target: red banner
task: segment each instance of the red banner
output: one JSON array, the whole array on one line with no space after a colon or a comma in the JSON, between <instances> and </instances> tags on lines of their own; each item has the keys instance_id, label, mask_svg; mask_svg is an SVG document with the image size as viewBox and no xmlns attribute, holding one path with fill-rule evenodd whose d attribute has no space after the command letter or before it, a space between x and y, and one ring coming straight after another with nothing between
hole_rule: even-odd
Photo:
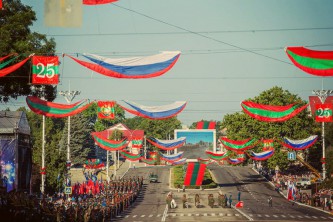
<instances>
[{"instance_id":1,"label":"red banner","mask_svg":"<svg viewBox=\"0 0 333 222\"><path fill-rule=\"evenodd\" d=\"M316 122L332 122L332 114L333 104L329 103L324 103L326 104L317 104L315 105L316 109Z\"/></svg>"},{"instance_id":2,"label":"red banner","mask_svg":"<svg viewBox=\"0 0 333 222\"><path fill-rule=\"evenodd\" d=\"M0 0L0 9L2 9L2 0Z\"/></svg>"},{"instance_id":3,"label":"red banner","mask_svg":"<svg viewBox=\"0 0 333 222\"><path fill-rule=\"evenodd\" d=\"M115 110L114 105L115 107L115 102L113 101L98 101L98 118L114 119L115 115Z\"/></svg>"},{"instance_id":4,"label":"red banner","mask_svg":"<svg viewBox=\"0 0 333 222\"><path fill-rule=\"evenodd\" d=\"M33 76L32 80L32 84L49 84L47 85L54 84L58 84L59 80L59 63L58 56L33 56L32 61L32 66L33 64L32 71Z\"/></svg>"}]
</instances>

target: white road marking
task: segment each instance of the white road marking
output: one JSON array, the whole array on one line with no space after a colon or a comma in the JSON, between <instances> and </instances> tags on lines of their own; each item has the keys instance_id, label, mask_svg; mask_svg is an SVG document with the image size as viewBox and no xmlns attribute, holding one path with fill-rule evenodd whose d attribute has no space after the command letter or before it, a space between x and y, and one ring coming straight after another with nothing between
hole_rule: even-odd
<instances>
[{"instance_id":1,"label":"white road marking","mask_svg":"<svg viewBox=\"0 0 333 222\"><path fill-rule=\"evenodd\" d=\"M125 218L128 218L129 216L130 215L126 215Z\"/></svg>"},{"instance_id":2,"label":"white road marking","mask_svg":"<svg viewBox=\"0 0 333 222\"><path fill-rule=\"evenodd\" d=\"M211 213L211 216L215 216L215 213Z\"/></svg>"},{"instance_id":3,"label":"white road marking","mask_svg":"<svg viewBox=\"0 0 333 222\"><path fill-rule=\"evenodd\" d=\"M141 217L145 217L145 215L141 215Z\"/></svg>"},{"instance_id":4,"label":"white road marking","mask_svg":"<svg viewBox=\"0 0 333 222\"><path fill-rule=\"evenodd\" d=\"M153 217L153 215L149 215L148 217Z\"/></svg>"},{"instance_id":5,"label":"white road marking","mask_svg":"<svg viewBox=\"0 0 333 222\"><path fill-rule=\"evenodd\" d=\"M239 217L241 215L239 214L235 214L236 217Z\"/></svg>"},{"instance_id":6,"label":"white road marking","mask_svg":"<svg viewBox=\"0 0 333 222\"><path fill-rule=\"evenodd\" d=\"M321 216L322 219L327 219L325 217Z\"/></svg>"},{"instance_id":7,"label":"white road marking","mask_svg":"<svg viewBox=\"0 0 333 222\"><path fill-rule=\"evenodd\" d=\"M207 216L207 213L204 213L203 216Z\"/></svg>"},{"instance_id":8,"label":"white road marking","mask_svg":"<svg viewBox=\"0 0 333 222\"><path fill-rule=\"evenodd\" d=\"M190 214L189 212L187 216L192 216L191 212Z\"/></svg>"},{"instance_id":9,"label":"white road marking","mask_svg":"<svg viewBox=\"0 0 333 222\"><path fill-rule=\"evenodd\" d=\"M329 219L333 219L333 217L328 217Z\"/></svg>"},{"instance_id":10,"label":"white road marking","mask_svg":"<svg viewBox=\"0 0 333 222\"><path fill-rule=\"evenodd\" d=\"M281 215L281 217L285 218L286 216L285 215Z\"/></svg>"},{"instance_id":11,"label":"white road marking","mask_svg":"<svg viewBox=\"0 0 333 222\"><path fill-rule=\"evenodd\" d=\"M316 219L319 217L313 216L312 217Z\"/></svg>"},{"instance_id":12,"label":"white road marking","mask_svg":"<svg viewBox=\"0 0 333 222\"><path fill-rule=\"evenodd\" d=\"M160 214L159 214L155 217L160 217L162 215Z\"/></svg>"},{"instance_id":13,"label":"white road marking","mask_svg":"<svg viewBox=\"0 0 333 222\"><path fill-rule=\"evenodd\" d=\"M288 215L292 218L296 218L294 216L290 215Z\"/></svg>"},{"instance_id":14,"label":"white road marking","mask_svg":"<svg viewBox=\"0 0 333 222\"><path fill-rule=\"evenodd\" d=\"M263 216L259 214L256 216L261 217ZM251 217L253 216L251 215L250 215Z\"/></svg>"},{"instance_id":15,"label":"white road marking","mask_svg":"<svg viewBox=\"0 0 333 222\"><path fill-rule=\"evenodd\" d=\"M278 216L277 215L273 215L273 217L277 218Z\"/></svg>"},{"instance_id":16,"label":"white road marking","mask_svg":"<svg viewBox=\"0 0 333 222\"><path fill-rule=\"evenodd\" d=\"M269 215L265 215L267 217L271 217Z\"/></svg>"},{"instance_id":17,"label":"white road marking","mask_svg":"<svg viewBox=\"0 0 333 222\"><path fill-rule=\"evenodd\" d=\"M223 216L224 214L223 213L219 213L219 216Z\"/></svg>"},{"instance_id":18,"label":"white road marking","mask_svg":"<svg viewBox=\"0 0 333 222\"><path fill-rule=\"evenodd\" d=\"M133 218L137 217L137 215L133 215Z\"/></svg>"},{"instance_id":19,"label":"white road marking","mask_svg":"<svg viewBox=\"0 0 333 222\"><path fill-rule=\"evenodd\" d=\"M200 214L195 214L196 216L200 216Z\"/></svg>"},{"instance_id":20,"label":"white road marking","mask_svg":"<svg viewBox=\"0 0 333 222\"><path fill-rule=\"evenodd\" d=\"M180 213L180 216L184 216L183 212L181 215Z\"/></svg>"},{"instance_id":21,"label":"white road marking","mask_svg":"<svg viewBox=\"0 0 333 222\"><path fill-rule=\"evenodd\" d=\"M304 217L298 215L297 217L302 218Z\"/></svg>"}]
</instances>

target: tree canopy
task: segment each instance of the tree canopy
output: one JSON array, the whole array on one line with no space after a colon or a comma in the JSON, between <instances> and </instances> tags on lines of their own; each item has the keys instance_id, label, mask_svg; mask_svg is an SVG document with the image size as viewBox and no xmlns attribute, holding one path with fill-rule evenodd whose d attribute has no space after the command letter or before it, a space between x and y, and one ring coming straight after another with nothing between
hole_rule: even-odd
<instances>
[{"instance_id":1,"label":"tree canopy","mask_svg":"<svg viewBox=\"0 0 333 222\"><path fill-rule=\"evenodd\" d=\"M304 110L296 116L284 122L262 122L252 118L243 112L238 112L233 114L229 114L225 116L221 124L222 129L227 128L227 137L234 140L241 140L249 138L264 139L275 139L274 145L275 153L266 163L271 168L275 168L276 164L282 169L286 169L289 163L287 159L287 154L281 150L281 145L278 141L283 139L284 136L293 139L304 139L311 135L319 134L319 130L312 117L309 117L308 111ZM303 105L307 103L306 101L302 101L300 97L287 91L279 87L274 87L265 91L264 91L258 96L248 100L261 104L279 106L287 105L293 103L300 103ZM255 152L262 152L262 144L258 144L254 149Z\"/></svg>"},{"instance_id":2,"label":"tree canopy","mask_svg":"<svg viewBox=\"0 0 333 222\"><path fill-rule=\"evenodd\" d=\"M33 53L40 55L54 55L56 44L53 38L47 39L46 35L31 31L30 27L36 19L36 15L30 6L23 5L20 0L3 1L4 6L3 10L0 10L0 57L12 53L16 53L20 56L9 65L15 64L24 58ZM56 86L48 85L43 87L40 85L30 86L31 77L31 65L29 61L19 69L5 76L0 78L0 100L5 102L12 98L16 99L18 96L27 95L35 95L40 97L44 96L47 100L51 101L55 99L56 93Z\"/></svg>"}]
</instances>

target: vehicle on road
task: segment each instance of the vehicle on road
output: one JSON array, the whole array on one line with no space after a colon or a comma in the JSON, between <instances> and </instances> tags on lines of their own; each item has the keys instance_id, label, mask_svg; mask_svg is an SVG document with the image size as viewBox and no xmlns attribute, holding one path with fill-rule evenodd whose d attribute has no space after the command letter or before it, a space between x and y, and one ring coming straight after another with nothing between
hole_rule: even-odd
<instances>
[{"instance_id":1,"label":"vehicle on road","mask_svg":"<svg viewBox=\"0 0 333 222\"><path fill-rule=\"evenodd\" d=\"M149 182L152 183L152 182L157 183L158 181L158 175L153 173L152 172L149 176Z\"/></svg>"},{"instance_id":2,"label":"vehicle on road","mask_svg":"<svg viewBox=\"0 0 333 222\"><path fill-rule=\"evenodd\" d=\"M304 188L306 189L311 187L311 183L310 179L306 178L302 178L296 182L296 187Z\"/></svg>"}]
</instances>

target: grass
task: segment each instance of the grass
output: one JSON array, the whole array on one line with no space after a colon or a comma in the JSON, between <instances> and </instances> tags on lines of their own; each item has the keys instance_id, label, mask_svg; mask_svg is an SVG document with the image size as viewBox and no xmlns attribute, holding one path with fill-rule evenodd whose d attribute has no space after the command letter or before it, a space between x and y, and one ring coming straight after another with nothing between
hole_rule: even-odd
<instances>
[{"instance_id":1,"label":"grass","mask_svg":"<svg viewBox=\"0 0 333 222\"><path fill-rule=\"evenodd\" d=\"M183 169L183 166L175 166L171 168L171 183L175 189L179 184L182 189L182 186L184 182L184 177L186 173ZM203 189L216 188L217 186L218 185L214 182L212 177L210 171L206 168L203 181L201 186ZM186 186L187 189L200 189L200 186Z\"/></svg>"}]
</instances>

